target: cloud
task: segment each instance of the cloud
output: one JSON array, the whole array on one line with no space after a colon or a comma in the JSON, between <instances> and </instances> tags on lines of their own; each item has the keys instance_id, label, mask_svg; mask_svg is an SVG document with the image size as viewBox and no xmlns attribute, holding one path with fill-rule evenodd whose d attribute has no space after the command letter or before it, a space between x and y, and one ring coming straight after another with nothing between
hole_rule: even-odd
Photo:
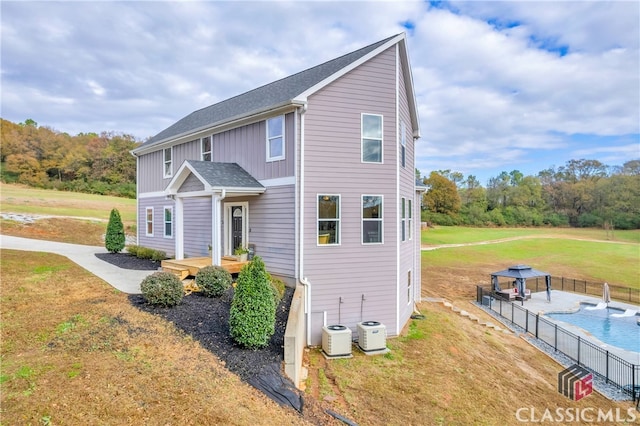
<instances>
[{"instance_id":1,"label":"cloud","mask_svg":"<svg viewBox=\"0 0 640 426\"><path fill-rule=\"evenodd\" d=\"M19 123L28 118L68 133L110 130L132 134L141 139L154 135L190 112L323 62L406 30L423 135L417 146L417 167L425 172L445 168L481 175L504 169L532 167L547 168L549 159L563 163L581 147L581 134L591 135L589 143L612 147L632 146L640 134L640 51L638 39L638 2L445 2L435 7L420 1L390 2L40 2L36 8L29 2L2 2L2 117ZM596 156L606 151L591 151Z\"/></svg>"}]
</instances>

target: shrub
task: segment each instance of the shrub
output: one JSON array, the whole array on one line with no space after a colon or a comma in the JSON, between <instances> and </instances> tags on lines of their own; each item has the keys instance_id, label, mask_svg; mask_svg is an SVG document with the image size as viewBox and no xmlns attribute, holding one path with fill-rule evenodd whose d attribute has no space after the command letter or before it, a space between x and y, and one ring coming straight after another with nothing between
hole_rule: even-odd
<instances>
[{"instance_id":1,"label":"shrub","mask_svg":"<svg viewBox=\"0 0 640 426\"><path fill-rule=\"evenodd\" d=\"M169 307L179 304L182 300L184 296L184 288L183 284L177 276L168 272L157 272L148 276L142 281L140 286L143 296L147 303L160 306Z\"/></svg>"},{"instance_id":2,"label":"shrub","mask_svg":"<svg viewBox=\"0 0 640 426\"><path fill-rule=\"evenodd\" d=\"M127 252L134 256L138 257L138 251L140 247L136 245L127 245L126 248Z\"/></svg>"},{"instance_id":3,"label":"shrub","mask_svg":"<svg viewBox=\"0 0 640 426\"><path fill-rule=\"evenodd\" d=\"M238 277L237 284L230 310L229 325L232 338L238 343L248 348L259 348L267 346L270 338L275 330L275 316L276 310L273 293L263 261L257 255L251 262L243 267Z\"/></svg>"},{"instance_id":4,"label":"shrub","mask_svg":"<svg viewBox=\"0 0 640 426\"><path fill-rule=\"evenodd\" d=\"M156 261L161 261L167 258L166 253L166 252L159 250L152 250L151 256L151 260Z\"/></svg>"},{"instance_id":5,"label":"shrub","mask_svg":"<svg viewBox=\"0 0 640 426\"><path fill-rule=\"evenodd\" d=\"M105 238L105 248L110 252L117 253L123 250L125 246L125 238L124 227L118 210L114 208L111 211Z\"/></svg>"},{"instance_id":6,"label":"shrub","mask_svg":"<svg viewBox=\"0 0 640 426\"><path fill-rule=\"evenodd\" d=\"M137 257L141 258L142 259L152 259L154 250L150 248L140 246L137 251Z\"/></svg>"},{"instance_id":7,"label":"shrub","mask_svg":"<svg viewBox=\"0 0 640 426\"><path fill-rule=\"evenodd\" d=\"M276 309L282 299L284 295L285 289L285 283L281 280L277 278L273 278L270 274L267 273L268 279L271 286L274 298Z\"/></svg>"},{"instance_id":8,"label":"shrub","mask_svg":"<svg viewBox=\"0 0 640 426\"><path fill-rule=\"evenodd\" d=\"M204 295L210 297L220 297L231 287L232 279L231 274L223 268L218 266L208 266L199 270L195 279L196 284Z\"/></svg>"}]
</instances>

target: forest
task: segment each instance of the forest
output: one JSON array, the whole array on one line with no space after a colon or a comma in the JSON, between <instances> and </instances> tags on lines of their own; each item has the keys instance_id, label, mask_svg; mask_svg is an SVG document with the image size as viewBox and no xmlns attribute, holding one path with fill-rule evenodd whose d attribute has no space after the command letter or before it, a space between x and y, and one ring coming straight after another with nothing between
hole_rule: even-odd
<instances>
[{"instance_id":1,"label":"forest","mask_svg":"<svg viewBox=\"0 0 640 426\"><path fill-rule=\"evenodd\" d=\"M45 126L39 126L32 118L17 124L0 118L0 138L2 142L0 146L1 180L7 183L19 183L41 188L81 192L135 198L136 194L136 159L129 152L141 143L130 135L111 133L81 133L75 136L60 132Z\"/></svg>"},{"instance_id":2,"label":"forest","mask_svg":"<svg viewBox=\"0 0 640 426\"><path fill-rule=\"evenodd\" d=\"M489 180L485 189L474 175L465 176L460 172L448 170L432 171L425 177L416 169L416 177L428 187L422 199L422 222L443 225L493 226L555 226L600 227L615 229L640 229L640 159L632 159L619 166L608 166L596 160L580 159L569 161L563 166L544 169L535 176L526 176L517 170L504 171ZM129 152L142 142L129 135L114 133L82 133L72 136L38 124L31 118L17 124L0 118L1 131L0 158L1 165L0 176L3 182L24 184L36 187L136 198L136 160Z\"/></svg>"},{"instance_id":3,"label":"forest","mask_svg":"<svg viewBox=\"0 0 640 426\"><path fill-rule=\"evenodd\" d=\"M489 180L486 188L482 187L476 177L472 175L465 177L462 173L449 170L434 171L424 178L417 169L416 175L428 188L423 196L422 221L433 224L446 225L490 226L550 226L603 227L607 229L640 229L640 159L628 160L621 166L608 166L596 160L581 159L567 161L564 166L548 168L539 172L537 176L525 176L517 170L509 172L504 171Z\"/></svg>"}]
</instances>

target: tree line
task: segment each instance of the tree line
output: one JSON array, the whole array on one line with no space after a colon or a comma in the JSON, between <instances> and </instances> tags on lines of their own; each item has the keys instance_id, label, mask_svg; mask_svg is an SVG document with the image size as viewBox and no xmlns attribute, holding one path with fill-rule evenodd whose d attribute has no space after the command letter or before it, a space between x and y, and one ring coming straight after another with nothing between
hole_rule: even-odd
<instances>
[{"instance_id":1,"label":"tree line","mask_svg":"<svg viewBox=\"0 0 640 426\"><path fill-rule=\"evenodd\" d=\"M525 175L516 169L510 172L503 171L489 180L485 189L474 175L465 176L461 173L449 170L432 171L428 177L422 177L417 169L416 174L428 188L423 197L422 221L443 225L497 226L545 226L604 227L608 229L640 229L640 159L626 161L622 166L608 166L596 160L568 160L564 166L548 168L539 172L537 176Z\"/></svg>"},{"instance_id":2,"label":"tree line","mask_svg":"<svg viewBox=\"0 0 640 426\"><path fill-rule=\"evenodd\" d=\"M0 148L1 176L2 181L8 183L20 183L40 188L64 190L136 198L136 160L129 152L141 143L131 135L112 133L81 133L75 136L60 132L45 126L39 126L32 118L17 124L0 118L1 141Z\"/></svg>"}]
</instances>

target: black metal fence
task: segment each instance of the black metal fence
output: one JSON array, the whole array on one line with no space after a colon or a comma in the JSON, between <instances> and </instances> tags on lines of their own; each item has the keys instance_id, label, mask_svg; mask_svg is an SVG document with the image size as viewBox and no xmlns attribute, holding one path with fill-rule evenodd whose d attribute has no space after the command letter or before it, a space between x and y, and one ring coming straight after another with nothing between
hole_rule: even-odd
<instances>
[{"instance_id":1,"label":"black metal fence","mask_svg":"<svg viewBox=\"0 0 640 426\"><path fill-rule=\"evenodd\" d=\"M585 280L581 280L562 277L557 277L551 276L551 288L555 290L566 291L581 293L598 297L602 297L603 286L604 282L590 282ZM640 304L640 289L613 285L609 284L610 294L612 299L635 304ZM526 286L533 292L545 291L546 287L544 276L539 278L527 279Z\"/></svg>"},{"instance_id":2,"label":"black metal fence","mask_svg":"<svg viewBox=\"0 0 640 426\"><path fill-rule=\"evenodd\" d=\"M477 301L502 317L543 341L573 360L579 365L587 368L604 379L609 383L628 393L634 398L638 397L637 393L640 386L640 365L633 364L586 340L568 331L543 317L520 306L495 296L489 287L477 286Z\"/></svg>"}]
</instances>

